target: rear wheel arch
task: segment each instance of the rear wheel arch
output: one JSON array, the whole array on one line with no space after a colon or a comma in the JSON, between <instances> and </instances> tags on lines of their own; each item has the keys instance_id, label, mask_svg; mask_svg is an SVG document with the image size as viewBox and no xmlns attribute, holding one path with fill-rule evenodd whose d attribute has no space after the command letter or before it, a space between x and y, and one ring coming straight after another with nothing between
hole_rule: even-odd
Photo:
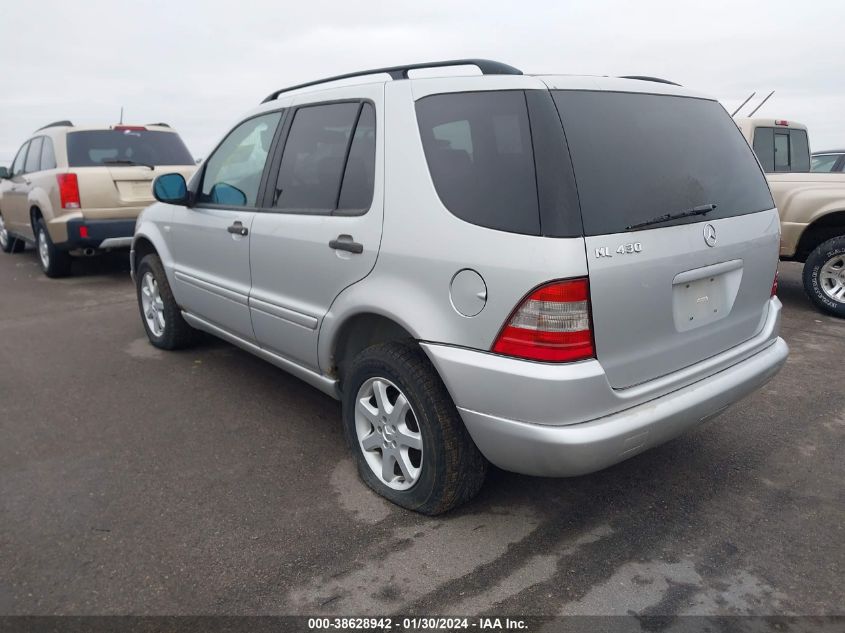
<instances>
[{"instance_id":1,"label":"rear wheel arch","mask_svg":"<svg viewBox=\"0 0 845 633\"><path fill-rule=\"evenodd\" d=\"M845 235L845 210L825 214L807 226L801 235L796 250L794 259L801 262L805 262L808 256L820 245L828 240L838 236Z\"/></svg>"},{"instance_id":2,"label":"rear wheel arch","mask_svg":"<svg viewBox=\"0 0 845 633\"><path fill-rule=\"evenodd\" d=\"M343 321L338 327L331 346L331 365L330 372L338 378L342 389L344 377L353 359L363 350L375 345L392 342L416 342L416 337L398 322L386 316L371 312L366 312L353 315Z\"/></svg>"}]
</instances>

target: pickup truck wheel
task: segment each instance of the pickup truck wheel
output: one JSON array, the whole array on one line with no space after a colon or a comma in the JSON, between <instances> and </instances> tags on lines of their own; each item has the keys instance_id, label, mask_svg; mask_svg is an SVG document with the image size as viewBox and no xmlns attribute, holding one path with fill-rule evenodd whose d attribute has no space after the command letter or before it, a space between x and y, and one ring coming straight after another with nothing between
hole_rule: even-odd
<instances>
[{"instance_id":1,"label":"pickup truck wheel","mask_svg":"<svg viewBox=\"0 0 845 633\"><path fill-rule=\"evenodd\" d=\"M72 259L70 254L55 247L50 237L43 219L39 218L36 223L36 243L39 262L44 273L47 277L54 278L67 277L71 272L71 267Z\"/></svg>"},{"instance_id":2,"label":"pickup truck wheel","mask_svg":"<svg viewBox=\"0 0 845 633\"><path fill-rule=\"evenodd\" d=\"M487 468L487 462L471 439L442 381L419 346L408 343L386 343L373 346L361 352L352 362L344 386L343 417L346 439L355 456L360 476L374 491L400 506L428 515L440 514L466 502L477 494L483 484Z\"/></svg>"},{"instance_id":3,"label":"pickup truck wheel","mask_svg":"<svg viewBox=\"0 0 845 633\"><path fill-rule=\"evenodd\" d=\"M6 253L16 253L24 250L25 245L23 241L11 236L6 229L3 217L0 214L0 250Z\"/></svg>"},{"instance_id":4,"label":"pickup truck wheel","mask_svg":"<svg viewBox=\"0 0 845 633\"><path fill-rule=\"evenodd\" d=\"M845 236L839 236L824 242L811 252L805 263L803 271L803 282L806 294L821 310L838 317L845 318Z\"/></svg>"},{"instance_id":5,"label":"pickup truck wheel","mask_svg":"<svg viewBox=\"0 0 845 633\"><path fill-rule=\"evenodd\" d=\"M154 254L149 254L141 260L136 273L136 292L143 326L150 341L156 347L167 350L173 350L186 347L194 343L196 331L184 319L172 293L160 258Z\"/></svg>"}]
</instances>

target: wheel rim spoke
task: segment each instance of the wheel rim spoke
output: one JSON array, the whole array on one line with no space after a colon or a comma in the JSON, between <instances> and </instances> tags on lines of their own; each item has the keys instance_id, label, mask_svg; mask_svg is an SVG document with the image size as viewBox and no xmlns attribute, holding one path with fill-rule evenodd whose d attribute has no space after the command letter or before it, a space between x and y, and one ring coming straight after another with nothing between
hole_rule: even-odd
<instances>
[{"instance_id":1,"label":"wheel rim spoke","mask_svg":"<svg viewBox=\"0 0 845 633\"><path fill-rule=\"evenodd\" d=\"M419 473L419 469L415 468L412 464L406 450L402 451L398 451L396 455L396 460L402 473L406 481L411 481L415 480Z\"/></svg>"},{"instance_id":2,"label":"wheel rim spoke","mask_svg":"<svg viewBox=\"0 0 845 633\"><path fill-rule=\"evenodd\" d=\"M422 450L422 438L420 434L412 432L406 426L405 428L397 427L397 438L396 440L398 445L418 450Z\"/></svg>"},{"instance_id":3,"label":"wheel rim spoke","mask_svg":"<svg viewBox=\"0 0 845 633\"><path fill-rule=\"evenodd\" d=\"M396 459L392 452L385 452L382 458L381 477L386 483L390 483L395 479L394 466Z\"/></svg>"},{"instance_id":4,"label":"wheel rim spoke","mask_svg":"<svg viewBox=\"0 0 845 633\"><path fill-rule=\"evenodd\" d=\"M377 432L373 431L372 434L366 437L361 440L361 444L364 449L368 451L371 451L382 447L383 439Z\"/></svg>"}]
</instances>

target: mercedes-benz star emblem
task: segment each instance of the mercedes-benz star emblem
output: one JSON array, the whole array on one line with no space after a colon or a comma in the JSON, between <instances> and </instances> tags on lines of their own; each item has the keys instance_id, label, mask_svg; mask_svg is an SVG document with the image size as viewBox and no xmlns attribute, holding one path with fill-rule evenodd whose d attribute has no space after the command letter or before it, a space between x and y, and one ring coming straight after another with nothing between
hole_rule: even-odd
<instances>
[{"instance_id":1,"label":"mercedes-benz star emblem","mask_svg":"<svg viewBox=\"0 0 845 633\"><path fill-rule=\"evenodd\" d=\"M703 233L705 243L710 247L715 246L717 240L716 236L716 232L714 226L708 223L704 226Z\"/></svg>"}]
</instances>

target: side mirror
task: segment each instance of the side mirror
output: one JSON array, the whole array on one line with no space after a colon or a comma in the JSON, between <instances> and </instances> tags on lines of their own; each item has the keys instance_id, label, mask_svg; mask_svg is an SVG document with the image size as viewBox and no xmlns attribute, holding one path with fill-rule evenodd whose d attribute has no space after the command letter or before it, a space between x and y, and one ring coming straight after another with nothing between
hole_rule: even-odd
<instances>
[{"instance_id":1,"label":"side mirror","mask_svg":"<svg viewBox=\"0 0 845 633\"><path fill-rule=\"evenodd\" d=\"M0 180L4 179L8 179L12 176L11 175L8 168L6 167L0 167Z\"/></svg>"},{"instance_id":2,"label":"side mirror","mask_svg":"<svg viewBox=\"0 0 845 633\"><path fill-rule=\"evenodd\" d=\"M186 182L183 176L177 173L169 173L157 177L153 184L153 194L156 200L167 204L180 205L187 205L189 196Z\"/></svg>"}]
</instances>

